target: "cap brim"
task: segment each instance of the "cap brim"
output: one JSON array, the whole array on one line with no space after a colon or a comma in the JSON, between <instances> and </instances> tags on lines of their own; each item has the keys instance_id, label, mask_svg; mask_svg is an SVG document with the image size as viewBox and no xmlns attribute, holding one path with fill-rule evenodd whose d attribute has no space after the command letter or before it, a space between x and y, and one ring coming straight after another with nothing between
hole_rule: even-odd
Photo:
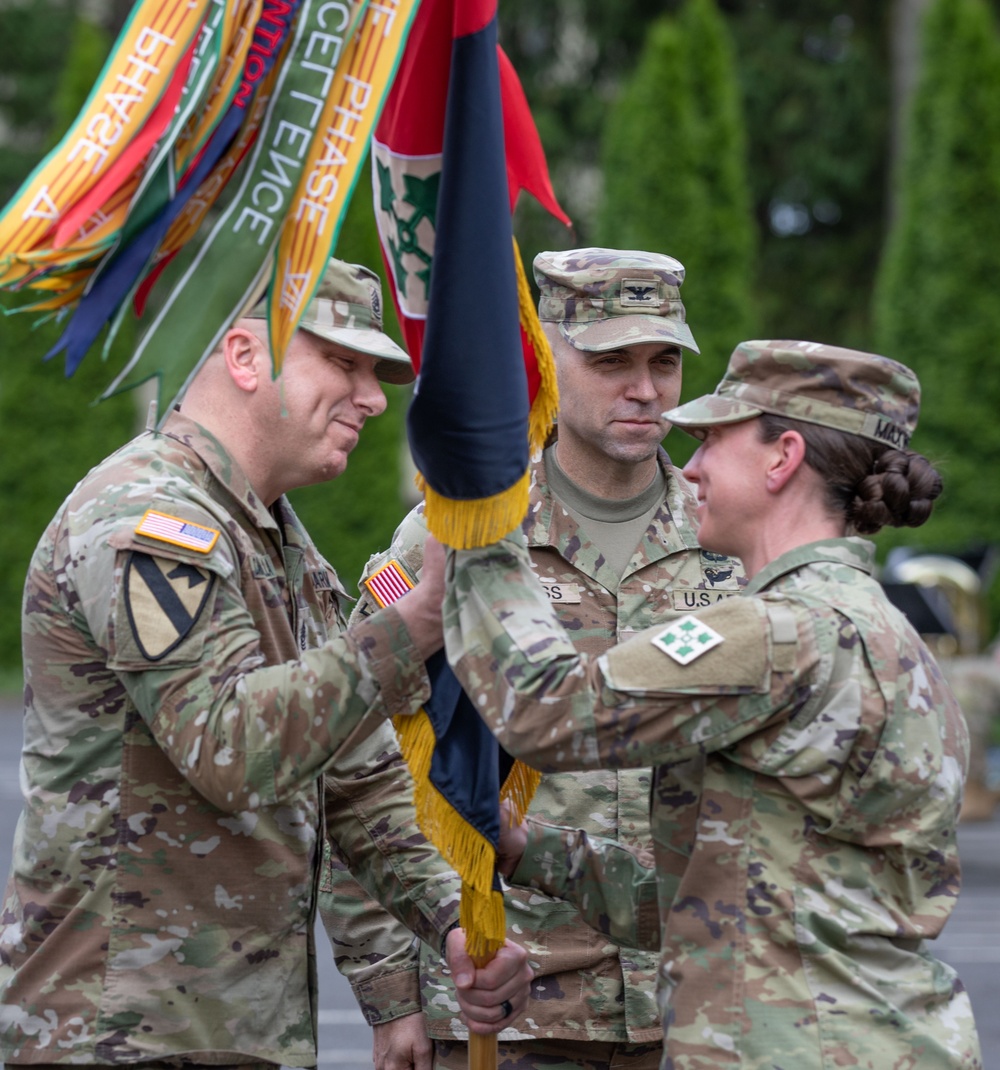
<instances>
[{"instance_id":1,"label":"cap brim","mask_svg":"<svg viewBox=\"0 0 1000 1070\"><path fill-rule=\"evenodd\" d=\"M376 330L341 327L319 328L299 325L301 329L327 340L378 358L375 367L376 377L382 381L395 384L406 384L414 381L415 376L409 356L388 335Z\"/></svg>"},{"instance_id":2,"label":"cap brim","mask_svg":"<svg viewBox=\"0 0 1000 1070\"><path fill-rule=\"evenodd\" d=\"M589 324L560 322L559 328L563 338L572 346L583 351L598 352L612 350L628 345L657 342L677 345L696 353L700 351L686 322L662 316L632 314L609 317Z\"/></svg>"},{"instance_id":3,"label":"cap brim","mask_svg":"<svg viewBox=\"0 0 1000 1070\"><path fill-rule=\"evenodd\" d=\"M763 410L735 399L713 394L692 400L662 414L663 419L698 439L704 439L706 428L717 425L740 422L758 417L763 414Z\"/></svg>"}]
</instances>

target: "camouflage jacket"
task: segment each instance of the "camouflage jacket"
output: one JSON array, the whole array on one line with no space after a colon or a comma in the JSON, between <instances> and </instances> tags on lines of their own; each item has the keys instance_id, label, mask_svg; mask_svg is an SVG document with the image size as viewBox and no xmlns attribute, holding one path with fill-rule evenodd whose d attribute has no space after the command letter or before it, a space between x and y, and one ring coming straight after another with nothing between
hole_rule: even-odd
<instances>
[{"instance_id":1,"label":"camouflage jacket","mask_svg":"<svg viewBox=\"0 0 1000 1070\"><path fill-rule=\"evenodd\" d=\"M696 541L692 490L661 451L661 464L667 479L668 495L639 543L623 577L616 575L546 484L544 461L534 464L529 510L523 525L536 575L542 580L558 617L578 649L594 656L674 610L706 605L723 596L738 593L741 575L731 560L700 551ZM503 1038L546 1037L586 1040L646 1042L660 1038L660 1029L654 997L655 955L630 947L620 948L601 934L580 924L576 910L568 903L516 885L505 894L509 938L527 947L536 974L529 1006ZM640 849L649 850L649 771L634 769L544 776L530 812L552 824L578 826ZM408 1009L398 999L409 939L370 906L358 908L347 896L322 897L320 907L337 948L359 943L371 951L371 934L378 933L386 961L353 971L341 963L370 1022L383 1021ZM459 1016L453 986L439 956L422 948L420 954L420 998L430 1036L444 1038L468 1036ZM370 560L365 577L395 559L413 580L420 567L425 529L419 508L399 526L390 549ZM356 611L363 613L376 605L365 593ZM416 989L409 1010L416 1010Z\"/></svg>"},{"instance_id":2,"label":"camouflage jacket","mask_svg":"<svg viewBox=\"0 0 1000 1070\"><path fill-rule=\"evenodd\" d=\"M953 969L931 957L926 941L941 932L960 890L956 826L968 749L962 714L926 647L871 577L873 546L851 537L804 546L785 554L752 579L746 594L652 629L596 659L584 658L557 624L517 544L459 553L445 606L447 653L465 687L490 696L483 714L508 750L548 771L653 765L652 822L660 925L650 918L651 875L615 843L594 853L581 833L537 828L516 876L550 893L567 893L597 928L627 942L661 945L658 989L667 1064L685 1070L779 1066L807 1070L854 1066L937 1070L981 1066L969 1000Z\"/></svg>"},{"instance_id":3,"label":"camouflage jacket","mask_svg":"<svg viewBox=\"0 0 1000 1070\"><path fill-rule=\"evenodd\" d=\"M173 414L163 434L143 434L96 468L73 491L38 544L26 581L23 620L25 710L22 776L25 806L17 831L0 935L0 1048L7 1063L123 1063L190 1056L195 1062L315 1065L316 985L313 935L320 835L325 821L334 839L354 845L356 872L374 882L388 867L376 827L398 804L398 774L378 768L359 781L344 756L387 711L413 711L428 695L426 675L398 615L391 608L344 632L343 590L283 498L266 510L222 445L182 415ZM410 869L385 903L434 945L453 914L436 903L439 863L432 873ZM372 833L358 835L354 801ZM332 776L324 815L321 776Z\"/></svg>"}]
</instances>

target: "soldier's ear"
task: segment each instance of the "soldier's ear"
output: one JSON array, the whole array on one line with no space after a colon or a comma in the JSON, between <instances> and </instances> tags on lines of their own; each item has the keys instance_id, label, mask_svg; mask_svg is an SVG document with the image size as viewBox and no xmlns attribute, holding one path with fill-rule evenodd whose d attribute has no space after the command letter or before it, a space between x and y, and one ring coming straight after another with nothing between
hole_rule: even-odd
<instances>
[{"instance_id":1,"label":"soldier's ear","mask_svg":"<svg viewBox=\"0 0 1000 1070\"><path fill-rule=\"evenodd\" d=\"M771 454L765 473L767 490L773 493L778 493L805 464L805 445L803 437L797 430L785 430L773 443L767 444L772 447Z\"/></svg>"},{"instance_id":2,"label":"soldier's ear","mask_svg":"<svg viewBox=\"0 0 1000 1070\"><path fill-rule=\"evenodd\" d=\"M266 360L267 354L262 343L253 330L237 324L227 332L223 339L222 348L223 357L228 374L238 388L247 393L254 393L260 385L262 374L267 375Z\"/></svg>"}]
</instances>

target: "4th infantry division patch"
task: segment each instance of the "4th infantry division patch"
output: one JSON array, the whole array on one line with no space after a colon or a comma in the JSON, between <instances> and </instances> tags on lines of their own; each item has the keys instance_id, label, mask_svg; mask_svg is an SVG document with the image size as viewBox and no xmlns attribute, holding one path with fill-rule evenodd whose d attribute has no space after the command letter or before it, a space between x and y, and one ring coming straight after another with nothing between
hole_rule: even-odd
<instances>
[{"instance_id":1,"label":"4th infantry division patch","mask_svg":"<svg viewBox=\"0 0 1000 1070\"><path fill-rule=\"evenodd\" d=\"M124 592L128 617L135 641L142 656L151 661L161 660L174 649L188 636L204 609L214 585L214 573L189 563L155 557L135 551L129 555L124 578Z\"/></svg>"},{"instance_id":2,"label":"4th infantry division patch","mask_svg":"<svg viewBox=\"0 0 1000 1070\"><path fill-rule=\"evenodd\" d=\"M723 637L692 615L687 615L675 621L664 631L652 639L652 643L682 665L686 665L724 641Z\"/></svg>"}]
</instances>

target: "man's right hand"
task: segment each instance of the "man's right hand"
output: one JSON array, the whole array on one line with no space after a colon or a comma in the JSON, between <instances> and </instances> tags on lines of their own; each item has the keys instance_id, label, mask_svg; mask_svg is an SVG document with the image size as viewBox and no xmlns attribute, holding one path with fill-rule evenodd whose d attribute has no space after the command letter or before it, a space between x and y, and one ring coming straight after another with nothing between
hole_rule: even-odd
<instances>
[{"instance_id":1,"label":"man's right hand","mask_svg":"<svg viewBox=\"0 0 1000 1070\"><path fill-rule=\"evenodd\" d=\"M457 928L448 933L446 940L446 959L456 987L456 994L462 1015L471 1033L487 1035L498 1032L508 1025L527 1006L533 974L525 949L508 940L485 966L476 968L466 951L464 930Z\"/></svg>"},{"instance_id":2,"label":"man's right hand","mask_svg":"<svg viewBox=\"0 0 1000 1070\"><path fill-rule=\"evenodd\" d=\"M418 1012L373 1027L373 1061L375 1070L431 1070L432 1065L433 1045L427 1033L423 1014Z\"/></svg>"}]
</instances>

